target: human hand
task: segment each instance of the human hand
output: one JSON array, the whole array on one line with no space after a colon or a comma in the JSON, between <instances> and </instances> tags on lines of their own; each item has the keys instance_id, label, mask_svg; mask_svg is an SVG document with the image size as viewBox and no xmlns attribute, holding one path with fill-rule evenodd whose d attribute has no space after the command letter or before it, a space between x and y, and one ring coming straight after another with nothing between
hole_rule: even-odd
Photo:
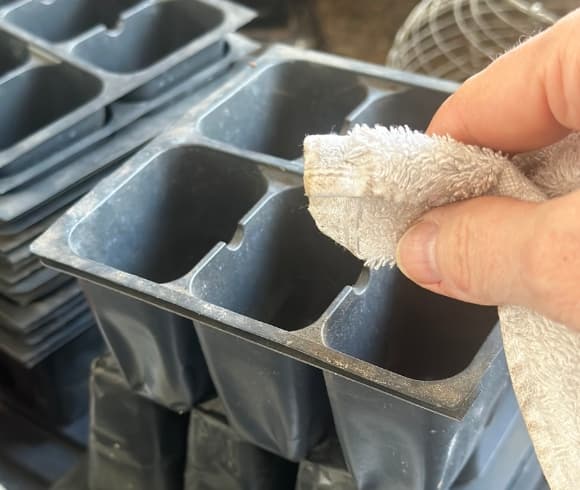
<instances>
[{"instance_id":1,"label":"human hand","mask_svg":"<svg viewBox=\"0 0 580 490\"><path fill-rule=\"evenodd\" d=\"M541 203L525 202L507 198L485 197L462 202L432 210L405 234L399 244L397 261L402 271L412 280L432 291L473 303L498 305L511 304L528 307L560 323L580 330L580 190L565 196ZM433 119L427 131L431 134L448 134L459 141L513 153L537 149L556 142L572 131L580 130L580 9L563 18L551 28L531 39L499 58L483 71L470 79L444 103Z\"/></svg>"}]
</instances>

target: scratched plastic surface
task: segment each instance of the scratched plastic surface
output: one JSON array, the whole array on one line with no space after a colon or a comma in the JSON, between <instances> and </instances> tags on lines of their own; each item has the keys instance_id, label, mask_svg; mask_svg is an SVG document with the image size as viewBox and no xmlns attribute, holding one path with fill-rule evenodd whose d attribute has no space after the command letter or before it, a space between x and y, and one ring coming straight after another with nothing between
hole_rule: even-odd
<instances>
[{"instance_id":1,"label":"scratched plastic surface","mask_svg":"<svg viewBox=\"0 0 580 490\"><path fill-rule=\"evenodd\" d=\"M407 124L421 131L454 85L327 55L274 45L205 101L198 102L177 125L128 161L75 206L32 246L47 265L72 272L89 282L96 313L110 316L104 331L126 378L140 381L140 394L159 401L174 379L142 376L130 366L159 366L167 372L179 369L181 360L170 366L175 344L195 345L194 332L230 425L249 443L293 461L304 460L335 427L349 467L359 490L375 490L386 485L407 490L450 488L459 478L477 474L472 458L487 458L492 451L485 445L487 424L498 416L505 399L512 397L494 310L444 299L414 287L396 270L371 271L319 232L308 213L302 185L301 141L306 133L345 131L357 123ZM147 335L147 348L130 349L133 343ZM113 315L99 298L106 296L116 305ZM191 379L183 379L181 393L191 393ZM191 396L171 400L191 407ZM139 312L151 308L150 321ZM529 451L520 447L518 457ZM507 411L518 413L514 404Z\"/></svg>"}]
</instances>

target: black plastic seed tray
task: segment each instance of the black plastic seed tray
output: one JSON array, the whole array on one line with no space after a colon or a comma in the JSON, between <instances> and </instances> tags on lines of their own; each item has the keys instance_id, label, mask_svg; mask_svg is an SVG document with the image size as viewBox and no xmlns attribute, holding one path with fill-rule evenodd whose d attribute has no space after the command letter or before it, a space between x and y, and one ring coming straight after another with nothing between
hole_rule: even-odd
<instances>
[{"instance_id":1,"label":"black plastic seed tray","mask_svg":"<svg viewBox=\"0 0 580 490\"><path fill-rule=\"evenodd\" d=\"M41 234L54 222L58 215L50 216L23 231L23 232L14 235L0 236L0 253L4 255L39 236Z\"/></svg>"},{"instance_id":2,"label":"black plastic seed tray","mask_svg":"<svg viewBox=\"0 0 580 490\"><path fill-rule=\"evenodd\" d=\"M5 176L0 176L0 194L4 194L25 185L33 179L52 171L56 168L78 161L85 154L92 151L104 141L124 128L133 124L144 115L153 111L161 109L172 103L179 98L220 76L241 56L249 50L255 49L255 45L236 35L231 34L224 39L225 55L222 59L211 64L193 76L153 98L142 101L119 100L107 107L107 118L103 126L86 137L78 140L52 154L45 159L35 161L33 166L26 167L16 173ZM9 205L22 208L22 199L7 199ZM9 219L14 216L15 210L8 209L4 219ZM52 192L52 184L43 193Z\"/></svg>"},{"instance_id":3,"label":"black plastic seed tray","mask_svg":"<svg viewBox=\"0 0 580 490\"><path fill-rule=\"evenodd\" d=\"M87 282L81 282L98 324L120 367L130 388L134 391L178 412L185 412L197 403L212 394L214 390L201 349L190 320L183 318L131 297L119 295L108 289L96 286Z\"/></svg>"},{"instance_id":4,"label":"black plastic seed tray","mask_svg":"<svg viewBox=\"0 0 580 490\"><path fill-rule=\"evenodd\" d=\"M71 279L61 274L53 275L41 270L38 275L30 279L27 279L19 283L9 287L0 287L0 295L16 304L25 306L42 298L48 295L69 282Z\"/></svg>"},{"instance_id":5,"label":"black plastic seed tray","mask_svg":"<svg viewBox=\"0 0 580 490\"><path fill-rule=\"evenodd\" d=\"M58 298L61 284L71 281L66 277L41 267L39 261L30 255L29 246L31 240L42 231L39 226L50 224L54 218L50 217L32 227L33 232L26 228L19 234L7 236L5 252L0 252L0 293L5 299L0 304L5 307L0 313L0 337L2 341L1 350L29 365L34 364L72 338L90 325L84 309L78 302L66 304L59 300L53 301L53 296ZM52 173L48 179L44 177L5 196L0 196L0 210L13 218L32 213L39 207L41 213L49 201L70 189L86 188L86 179L92 183L118 164L127 154L149 140L172 121L187 110L191 104L207 95L209 91L221 82L219 78L210 82L203 88L183 94L169 106L149 113L105 141L77 161ZM255 48L255 44L233 34L228 41L239 57ZM7 321L7 329L3 328L3 320ZM51 311L53 302L58 311ZM240 69L233 65L228 71ZM42 308L45 303L49 308Z\"/></svg>"},{"instance_id":6,"label":"black plastic seed tray","mask_svg":"<svg viewBox=\"0 0 580 490\"><path fill-rule=\"evenodd\" d=\"M0 294L6 297L16 296L20 294L24 294L29 293L49 283L58 277L63 277L57 272L44 268L43 268L34 272L20 281L14 283L0 279Z\"/></svg>"},{"instance_id":7,"label":"black plastic seed tray","mask_svg":"<svg viewBox=\"0 0 580 490\"><path fill-rule=\"evenodd\" d=\"M297 470L297 465L256 447L246 441L229 426L221 403L217 398L192 409L190 418L184 490L294 490Z\"/></svg>"},{"instance_id":8,"label":"black plastic seed tray","mask_svg":"<svg viewBox=\"0 0 580 490\"><path fill-rule=\"evenodd\" d=\"M66 165L0 198L0 235L0 279L11 283L35 265L29 251L30 242L43 231L64 210L61 210L87 190L130 154L157 134L163 128L186 111L195 101L203 98L223 81L223 76L219 77L214 74L213 79L207 80L204 87L200 88L191 80L187 81L187 92L182 89L178 96L174 94L170 100L165 93L162 101L171 103L155 110L147 112L129 126L121 129L104 141L92 147ZM229 35L226 41L231 49L232 59L240 59L256 48L255 44L238 35ZM229 65L225 73L236 73L242 61ZM119 113L132 112L125 109Z\"/></svg>"},{"instance_id":9,"label":"black plastic seed tray","mask_svg":"<svg viewBox=\"0 0 580 490\"><path fill-rule=\"evenodd\" d=\"M34 344L27 338L18 338L0 331L0 352L4 358L8 358L17 363L24 368L32 369L54 353L86 331L95 327L94 319L86 307L80 310L67 313L66 318L62 321L55 321L56 325L48 324L46 331L40 333Z\"/></svg>"},{"instance_id":10,"label":"black plastic seed tray","mask_svg":"<svg viewBox=\"0 0 580 490\"><path fill-rule=\"evenodd\" d=\"M9 264L0 263L0 280L4 283L9 285L17 283L30 276L42 268L40 261L36 260L30 260L13 266Z\"/></svg>"},{"instance_id":11,"label":"black plastic seed tray","mask_svg":"<svg viewBox=\"0 0 580 490\"><path fill-rule=\"evenodd\" d=\"M101 414L100 419L92 421L92 439L104 439L102 431L107 428L105 443L100 442L89 449L89 459L84 460L51 489L56 490L86 490L132 488L161 490L177 488L182 490L294 490L296 477L297 465L258 448L245 441L228 425L221 403L216 399L205 402L193 409L190 414L182 416L172 413L130 392L110 358L98 361L93 368L93 412ZM174 455L177 448L183 449L181 437L187 432L187 445L184 475L173 466L156 461L142 474L143 456L159 443L153 435L157 430L164 440L173 441L179 439L179 445L171 444L170 453ZM141 407L135 411L156 413L159 417L143 431L140 418L136 423L135 412L129 412L130 407ZM132 458L118 457L119 453L136 454ZM182 426L184 416L189 420L189 429ZM114 444L115 437L122 441L117 449ZM105 412L104 408L97 410L98 404L109 408ZM177 420L178 424L167 424L172 420ZM89 486L91 473L93 486ZM157 473L151 478L151 472Z\"/></svg>"},{"instance_id":12,"label":"black plastic seed tray","mask_svg":"<svg viewBox=\"0 0 580 490\"><path fill-rule=\"evenodd\" d=\"M476 479L471 477L469 467L464 470L450 490L549 490L527 436L527 432L521 418L516 423L515 419L506 432L498 439L493 442L498 443L489 459L485 460L486 465ZM320 451L316 454L301 462L297 479L296 490L355 490L359 489L340 456L335 454L330 448L324 448L328 451ZM528 451L522 451L524 444L528 447ZM390 488L381 486L376 488Z\"/></svg>"},{"instance_id":13,"label":"black plastic seed tray","mask_svg":"<svg viewBox=\"0 0 580 490\"><path fill-rule=\"evenodd\" d=\"M16 337L3 331L0 331L0 352L6 356L26 367L34 367L41 361L59 349L68 342L77 337L83 332L88 329L94 327L94 319L88 309L83 309L80 313L76 313L64 323L60 323L56 328L49 326L54 331L50 332L42 341L36 343L32 343L20 337Z\"/></svg>"},{"instance_id":14,"label":"black plastic seed tray","mask_svg":"<svg viewBox=\"0 0 580 490\"><path fill-rule=\"evenodd\" d=\"M44 203L44 205L23 215L12 221L0 224L0 236L13 236L23 232L48 218L60 215L73 203L86 193L108 173L104 173L88 179L69 189L58 196ZM0 257L0 262L2 263L16 266L18 264L31 259L30 248L30 242L23 244Z\"/></svg>"},{"instance_id":15,"label":"black plastic seed tray","mask_svg":"<svg viewBox=\"0 0 580 490\"><path fill-rule=\"evenodd\" d=\"M512 490L547 489L530 441L525 424L520 414L512 390L508 387L502 395L500 401L486 421L485 428L477 444L463 468L451 486L440 486L452 490ZM391 488L389 475L394 470L390 465L383 474L374 474L374 479L367 478L362 485L358 487L348 469L337 441L331 438L311 452L305 460L300 463L296 490L356 490L360 488ZM410 478L417 480L411 488L421 488L424 473L416 471L417 466L410 465L407 469ZM390 448L389 444L390 440L384 439L384 452L376 457L386 462L385 455ZM373 437L380 438L384 436L379 427L381 422L389 423L386 416L377 425L377 434ZM367 453L371 460L376 456L371 453ZM371 443L372 447L376 449L376 443Z\"/></svg>"},{"instance_id":16,"label":"black plastic seed tray","mask_svg":"<svg viewBox=\"0 0 580 490\"><path fill-rule=\"evenodd\" d=\"M79 331L73 339L65 342L63 346L44 358L33 367L27 367L20 362L0 352L0 394L3 401L17 406L20 410L29 412L32 417L62 425L73 421L88 411L88 377L92 360L103 352L102 336L95 327Z\"/></svg>"},{"instance_id":17,"label":"black plastic seed tray","mask_svg":"<svg viewBox=\"0 0 580 490\"><path fill-rule=\"evenodd\" d=\"M34 165L6 177L0 176L0 193L4 194L11 191L9 195L0 197L0 221L5 222L12 221L51 197L59 194L72 182L76 182L102 168L102 162L109 162L113 160L109 154L95 160L96 150L110 144L109 153L119 152L115 146L119 138L111 143L110 138L129 126L133 125L144 116L152 112L162 110L219 77L229 70L234 62L256 48L255 44L240 36L232 34L224 38L223 42L227 52L223 59L211 64L196 74L152 98L142 101L129 101L124 99L115 102L107 108L107 120L104 126L89 136L61 149L46 159L35 161ZM57 166L66 168L60 171L41 187L32 190L28 184L26 189L15 190L39 176L53 170ZM135 139L143 141L143 137L137 135ZM139 144L137 140L133 148Z\"/></svg>"},{"instance_id":18,"label":"black plastic seed tray","mask_svg":"<svg viewBox=\"0 0 580 490\"><path fill-rule=\"evenodd\" d=\"M119 2L88 0L57 0L50 2L25 0L4 4L0 10L0 79L4 122L0 140L0 175L4 177L24 169L81 139L88 140L107 124L107 106L120 99L140 101L154 97L227 56L227 44L224 37L253 18L254 14L244 7L222 0L126 0Z\"/></svg>"},{"instance_id":19,"label":"black plastic seed tray","mask_svg":"<svg viewBox=\"0 0 580 490\"><path fill-rule=\"evenodd\" d=\"M1 338L14 340L15 342L19 342L24 345L36 346L50 340L52 335L61 330L74 319L89 312L89 308L83 298L78 298L58 311L54 314L49 316L38 328L28 333L20 332L15 332L4 328L0 325L0 334Z\"/></svg>"},{"instance_id":20,"label":"black plastic seed tray","mask_svg":"<svg viewBox=\"0 0 580 490\"><path fill-rule=\"evenodd\" d=\"M168 107L143 116L126 129L120 131L77 161L54 172L49 179L43 178L5 196L0 196L0 210L4 212L4 216L16 220L6 226L11 227L24 215L25 220L38 213L45 214L47 206L51 212L50 200L54 198L58 201L61 195L70 188L73 193L86 190L86 180L91 185L112 169L130 153L155 135L171 121L186 111L191 104L204 96L220 82L219 78L191 94L186 94L175 101ZM30 255L29 246L32 239L42 231L41 225L46 227L55 217L50 216L31 228L25 228L19 233L5 237L4 251L0 253L0 293L12 302L24 305L36 302L64 281L63 277L56 277L54 273L40 268L39 262ZM230 36L229 42L235 49L238 57L255 48L254 44L238 36ZM234 65L230 71L238 69Z\"/></svg>"},{"instance_id":21,"label":"black plastic seed tray","mask_svg":"<svg viewBox=\"0 0 580 490\"><path fill-rule=\"evenodd\" d=\"M301 143L306 133L345 131L355 122L407 123L420 130L455 85L349 60L276 45L192 111L180 123L137 154L74 207L32 246L46 264L83 278L103 332L126 377L146 395L162 401L165 387L187 386L187 379L167 376L184 368L183 358L173 356L176 345L193 345L195 339L179 317L193 319L215 384L232 426L256 445L291 459L300 460L323 436L332 423L319 367L323 369L339 435L359 486L367 490L366 473L394 468L389 483L400 488L432 488L451 484L463 468L508 381L494 309L469 305L436 296L410 284L397 270L370 271L347 252L319 233L307 210L302 183ZM389 455L388 461L365 458L368 454ZM191 404L191 396L177 400L184 408ZM155 378L143 376L157 369Z\"/></svg>"},{"instance_id":22,"label":"black plastic seed tray","mask_svg":"<svg viewBox=\"0 0 580 490\"><path fill-rule=\"evenodd\" d=\"M295 489L296 490L357 490L356 485L352 476L347 468L339 441L334 434L333 434L310 452L307 458L300 462Z\"/></svg>"},{"instance_id":23,"label":"black plastic seed tray","mask_svg":"<svg viewBox=\"0 0 580 490\"><path fill-rule=\"evenodd\" d=\"M81 299L82 294L76 282L72 281L64 286L45 299L23 307L0 298L0 325L4 330L16 333L27 333L42 327L45 322L51 319L54 315L59 315L63 308L70 304L75 304L77 300Z\"/></svg>"},{"instance_id":24,"label":"black plastic seed tray","mask_svg":"<svg viewBox=\"0 0 580 490\"><path fill-rule=\"evenodd\" d=\"M91 490L106 490L132 488L142 490L182 490L185 458L186 454L189 414L178 414L137 395L129 389L113 359L108 355L94 362L91 375L91 409L90 434L88 452L88 485Z\"/></svg>"}]
</instances>

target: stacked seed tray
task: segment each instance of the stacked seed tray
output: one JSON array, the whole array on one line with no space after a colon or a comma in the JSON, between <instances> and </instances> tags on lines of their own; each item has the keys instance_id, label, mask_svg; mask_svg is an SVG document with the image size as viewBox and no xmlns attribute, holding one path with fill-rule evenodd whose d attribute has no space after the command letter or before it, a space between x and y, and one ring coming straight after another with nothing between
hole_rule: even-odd
<instances>
[{"instance_id":1,"label":"stacked seed tray","mask_svg":"<svg viewBox=\"0 0 580 490\"><path fill-rule=\"evenodd\" d=\"M87 381L91 361L103 351L104 343L79 285L71 277L45 268L30 252L30 243L73 203L193 105L204 98L244 64L244 58L259 46L234 32L255 17L251 9L223 0L103 0L4 1L0 2L0 205L0 401L3 413L16 409L47 430L58 427L66 431L67 426L87 413L88 403Z\"/></svg>"},{"instance_id":2,"label":"stacked seed tray","mask_svg":"<svg viewBox=\"0 0 580 490\"><path fill-rule=\"evenodd\" d=\"M45 264L79 278L113 357L94 366L93 383L108 370L116 370L129 399L149 404L141 420L141 409L130 410L140 422L121 424L123 405L110 396L105 410L106 389L93 390L89 455L85 468L89 490L111 487L111 482L95 482L92 475L127 475L126 487L174 489L286 488L265 478L264 488L245 484L255 459L266 475L277 473L266 469L285 460L299 465L285 466L286 486L307 489L331 488L427 490L519 490L545 487L511 389L494 309L438 297L412 284L396 269L371 270L319 232L308 213L302 182L301 144L305 134L348 131L355 123L404 124L424 130L434 112L456 85L332 56L273 45L205 100L198 102L178 124L138 152L54 223L32 247ZM153 488L128 469L96 471L101 463L95 453L118 455L106 465L128 462L154 470L149 463L156 460L162 467ZM185 481L162 477L163 467L175 474L180 453ZM221 410L205 405L216 389ZM217 456L209 471L203 447ZM251 448L259 452L249 460L242 458ZM183 417L189 418L189 440L184 426ZM343 452L331 440L335 432ZM219 463L219 454L234 455ZM209 443L222 440L219 450Z\"/></svg>"},{"instance_id":3,"label":"stacked seed tray","mask_svg":"<svg viewBox=\"0 0 580 490\"><path fill-rule=\"evenodd\" d=\"M357 490L356 484L346 465L339 442L332 431L309 451L308 455L298 464L263 449L246 440L229 424L221 400L214 398L202 401L188 412L180 413L170 410L130 390L115 360L108 355L94 362L91 378L91 419L88 451L79 464L53 486L51 490L102 490L132 488L143 490ZM451 490L487 490L496 488L514 490L545 490L523 421L517 410L515 399L511 391L499 404L482 435L479 443L452 486ZM422 488L416 485L402 488ZM390 488L377 485L377 489Z\"/></svg>"}]
</instances>

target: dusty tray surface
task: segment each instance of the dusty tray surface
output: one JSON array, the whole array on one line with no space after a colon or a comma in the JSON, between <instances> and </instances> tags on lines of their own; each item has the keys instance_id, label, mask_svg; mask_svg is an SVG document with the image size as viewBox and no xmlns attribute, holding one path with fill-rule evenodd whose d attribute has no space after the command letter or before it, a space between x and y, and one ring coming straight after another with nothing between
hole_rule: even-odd
<instances>
[{"instance_id":1,"label":"dusty tray surface","mask_svg":"<svg viewBox=\"0 0 580 490\"><path fill-rule=\"evenodd\" d=\"M369 271L356 259L318 232L308 212L302 184L301 141L306 133L348 130L355 123L407 124L423 130L433 112L456 85L336 57L275 45L208 99L198 104L180 123L137 154L75 206L32 246L34 251L50 266L237 336L450 417L462 419L477 395L482 379L502 349L493 309L472 306L437 297L412 285L396 270Z\"/></svg>"},{"instance_id":2,"label":"dusty tray surface","mask_svg":"<svg viewBox=\"0 0 580 490\"><path fill-rule=\"evenodd\" d=\"M4 110L0 119L0 176L4 177L18 172L102 128L108 122L107 106L119 99L142 101L156 96L228 55L229 46L223 38L252 19L254 15L251 10L225 0L23 0L0 3L0 102Z\"/></svg>"}]
</instances>

